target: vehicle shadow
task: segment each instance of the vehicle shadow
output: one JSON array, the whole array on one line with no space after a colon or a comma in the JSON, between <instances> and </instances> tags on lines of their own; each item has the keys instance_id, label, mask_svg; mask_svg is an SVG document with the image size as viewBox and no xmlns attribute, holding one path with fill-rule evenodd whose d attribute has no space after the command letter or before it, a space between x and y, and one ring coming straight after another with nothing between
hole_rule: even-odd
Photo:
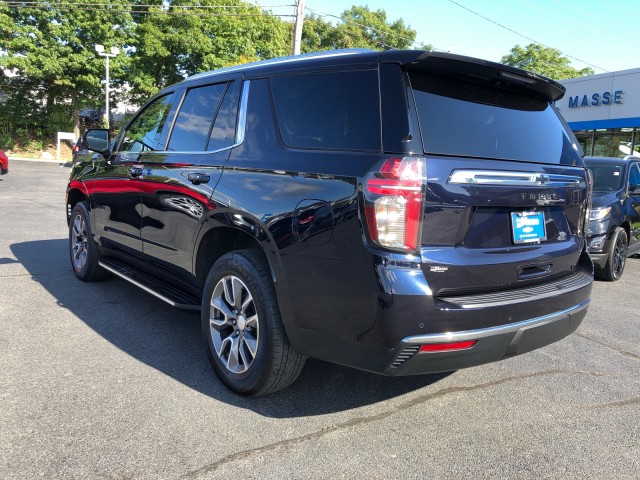
<instances>
[{"instance_id":1,"label":"vehicle shadow","mask_svg":"<svg viewBox=\"0 0 640 480\"><path fill-rule=\"evenodd\" d=\"M309 359L300 378L286 390L262 397L250 398L235 395L220 383L209 364L202 338L199 315L176 310L125 281L117 278L97 283L85 283L77 280L72 271L67 254L67 238L19 243L10 246L13 254L28 271L34 280L41 284L57 301L58 305L68 310L89 327L116 347L149 366L202 393L218 400L254 411L264 416L277 418L309 416L337 412L379 402L411 392L436 382L452 373L404 377L385 377L316 360Z\"/></svg>"}]
</instances>

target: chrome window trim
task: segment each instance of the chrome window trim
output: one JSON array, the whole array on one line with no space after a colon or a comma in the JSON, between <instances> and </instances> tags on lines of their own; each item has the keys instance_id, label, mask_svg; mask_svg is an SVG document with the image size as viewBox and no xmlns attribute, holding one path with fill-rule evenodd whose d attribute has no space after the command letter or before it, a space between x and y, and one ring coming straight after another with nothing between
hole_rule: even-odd
<instances>
[{"instance_id":1,"label":"chrome window trim","mask_svg":"<svg viewBox=\"0 0 640 480\"><path fill-rule=\"evenodd\" d=\"M241 97L236 130L236 141L234 147L239 145L243 143L245 135L248 101L250 87L251 81L246 79L243 83L242 88Z\"/></svg>"},{"instance_id":2,"label":"chrome window trim","mask_svg":"<svg viewBox=\"0 0 640 480\"><path fill-rule=\"evenodd\" d=\"M521 186L538 186L561 187L586 187L585 179L579 176L555 174L548 174L540 172L508 171L480 170L473 170L457 169L452 172L448 180L448 184L469 185Z\"/></svg>"}]
</instances>

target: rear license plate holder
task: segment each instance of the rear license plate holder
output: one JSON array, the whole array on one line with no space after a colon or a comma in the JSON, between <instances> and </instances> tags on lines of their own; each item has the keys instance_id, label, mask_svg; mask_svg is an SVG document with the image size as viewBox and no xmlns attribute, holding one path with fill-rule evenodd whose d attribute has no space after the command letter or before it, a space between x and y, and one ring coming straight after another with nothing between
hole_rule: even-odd
<instances>
[{"instance_id":1,"label":"rear license plate holder","mask_svg":"<svg viewBox=\"0 0 640 480\"><path fill-rule=\"evenodd\" d=\"M538 243L547 240L544 211L515 211L510 213L511 219L512 235L513 241L515 244Z\"/></svg>"}]
</instances>

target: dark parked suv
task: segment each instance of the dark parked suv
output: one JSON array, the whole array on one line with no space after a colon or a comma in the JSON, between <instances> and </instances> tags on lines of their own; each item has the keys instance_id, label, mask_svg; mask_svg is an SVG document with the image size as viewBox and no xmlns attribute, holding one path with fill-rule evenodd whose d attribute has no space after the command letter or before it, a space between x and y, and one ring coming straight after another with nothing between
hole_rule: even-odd
<instances>
[{"instance_id":1,"label":"dark parked suv","mask_svg":"<svg viewBox=\"0 0 640 480\"><path fill-rule=\"evenodd\" d=\"M563 96L564 87L548 79L498 64L459 56L418 51L338 51L260 62L196 75L154 96L112 141L106 131L92 130L84 140L95 153L82 156L72 170L67 196L70 256L75 274L87 282L112 272L176 307L200 311L206 347L215 372L228 387L241 394L264 394L286 387L299 375L307 356L387 375L404 375L453 370L499 360L555 342L575 330L587 313L594 269L586 250L584 230L589 201L589 182L578 143L551 103Z\"/></svg>"},{"instance_id":2,"label":"dark parked suv","mask_svg":"<svg viewBox=\"0 0 640 480\"><path fill-rule=\"evenodd\" d=\"M624 158L598 157L585 157L584 162L593 174L593 195L588 236L588 250L595 266L596 279L615 281L621 278L626 261L626 257L640 252L640 158L628 156Z\"/></svg>"}]
</instances>

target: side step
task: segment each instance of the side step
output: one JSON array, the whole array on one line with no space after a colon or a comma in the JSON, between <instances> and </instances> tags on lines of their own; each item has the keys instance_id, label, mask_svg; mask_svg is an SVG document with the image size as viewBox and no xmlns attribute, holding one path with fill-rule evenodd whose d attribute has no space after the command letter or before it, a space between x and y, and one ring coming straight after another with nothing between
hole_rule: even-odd
<instances>
[{"instance_id":1,"label":"side step","mask_svg":"<svg viewBox=\"0 0 640 480\"><path fill-rule=\"evenodd\" d=\"M201 306L198 298L182 291L153 277L142 272L116 259L110 257L99 259L99 265L110 272L137 286L151 294L176 308L187 310L200 310Z\"/></svg>"}]
</instances>

